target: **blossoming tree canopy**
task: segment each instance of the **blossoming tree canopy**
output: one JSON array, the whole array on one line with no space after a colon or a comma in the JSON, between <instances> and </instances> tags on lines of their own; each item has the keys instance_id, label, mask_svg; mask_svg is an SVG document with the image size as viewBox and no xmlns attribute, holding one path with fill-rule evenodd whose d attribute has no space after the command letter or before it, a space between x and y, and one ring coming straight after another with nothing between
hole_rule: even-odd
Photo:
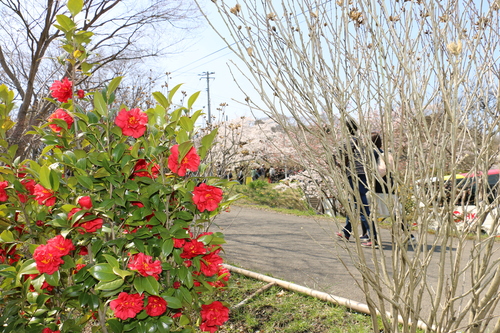
<instances>
[{"instance_id":1,"label":"blossoming tree canopy","mask_svg":"<svg viewBox=\"0 0 500 333\"><path fill-rule=\"evenodd\" d=\"M114 92L122 78L113 78L103 90L86 93L75 88L76 71L51 84L50 92L54 108L46 123L29 133L39 135L45 146L35 160L16 160L15 147L6 146L5 136L10 120L5 110L11 110L12 96L5 87L0 86L0 140L2 147L0 158L5 165L0 166L0 212L12 225L0 224L0 273L4 306L0 316L1 326L11 332L82 332L84 328L115 333L129 331L168 332L172 331L193 332L197 330L215 332L228 318L228 306L218 301L216 291L227 287L230 273L222 267L222 259L219 254L225 241L222 232L206 232L213 217L232 202L222 194L227 181L203 175L201 163L212 144L216 131L200 136L194 125L201 111L191 111L197 93L188 99L188 105L173 110L172 98L180 86L174 87L166 96L159 92L152 94L159 104L148 110L114 108ZM63 50L70 52L63 57L75 67L86 61L88 40L82 38L73 19L83 8L83 0L69 0L67 4L71 16L57 15L58 27L65 35ZM88 99L92 104L80 104L82 98ZM195 146L195 136L201 137Z\"/></svg>"}]
</instances>

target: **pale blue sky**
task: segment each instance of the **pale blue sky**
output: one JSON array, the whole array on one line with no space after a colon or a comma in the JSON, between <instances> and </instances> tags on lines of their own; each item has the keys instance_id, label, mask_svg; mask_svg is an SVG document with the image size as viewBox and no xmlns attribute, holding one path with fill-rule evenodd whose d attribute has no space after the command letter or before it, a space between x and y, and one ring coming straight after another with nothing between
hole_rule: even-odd
<instances>
[{"instance_id":1,"label":"pale blue sky","mask_svg":"<svg viewBox=\"0 0 500 333\"><path fill-rule=\"evenodd\" d=\"M202 22L203 28L199 28L199 33L191 40L186 40L183 46L185 49L182 53L167 57L165 67L166 71L171 72L170 79L170 85L173 86L180 83L184 84L182 89L191 94L197 91L201 91L198 101L195 105L196 109L204 108L207 113L207 83L206 76L199 76L205 72L214 72L210 81L211 114L219 120L220 114L217 109L221 103L227 103L226 114L230 120L242 116L253 117L247 106L239 104L232 99L243 101L245 97L234 82L227 64L232 60L237 61L239 60L207 23ZM211 19L222 28L222 21L216 12L209 13ZM249 88L248 94L253 99L258 98L258 95ZM257 118L264 117L261 113Z\"/></svg>"}]
</instances>

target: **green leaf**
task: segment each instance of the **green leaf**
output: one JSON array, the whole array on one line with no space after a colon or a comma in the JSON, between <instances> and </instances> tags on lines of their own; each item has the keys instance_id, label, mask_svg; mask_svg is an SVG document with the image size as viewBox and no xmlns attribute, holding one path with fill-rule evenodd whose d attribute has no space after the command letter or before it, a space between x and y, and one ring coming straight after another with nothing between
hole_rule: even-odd
<instances>
[{"instance_id":1,"label":"green leaf","mask_svg":"<svg viewBox=\"0 0 500 333\"><path fill-rule=\"evenodd\" d=\"M147 276L149 277L136 277L134 280L134 288L138 291L136 292L141 293L145 291L152 295L159 295L159 290L160 286L157 280L152 276Z\"/></svg>"},{"instance_id":2,"label":"green leaf","mask_svg":"<svg viewBox=\"0 0 500 333\"><path fill-rule=\"evenodd\" d=\"M168 100L171 101L172 101L173 97L177 91L182 85L183 84L179 84L175 86L168 94Z\"/></svg>"},{"instance_id":3,"label":"green leaf","mask_svg":"<svg viewBox=\"0 0 500 333\"><path fill-rule=\"evenodd\" d=\"M163 243L162 248L162 252L165 257L167 257L172 252L174 243L173 239L169 238L171 239L166 239Z\"/></svg>"},{"instance_id":4,"label":"green leaf","mask_svg":"<svg viewBox=\"0 0 500 333\"><path fill-rule=\"evenodd\" d=\"M179 123L181 127L182 128L188 132L192 132L194 128L194 122L189 117L183 116L180 119Z\"/></svg>"},{"instance_id":5,"label":"green leaf","mask_svg":"<svg viewBox=\"0 0 500 333\"><path fill-rule=\"evenodd\" d=\"M58 15L57 14L56 19L59 25L59 29L65 31L63 32L68 32L72 30L76 25L70 18L65 15Z\"/></svg>"},{"instance_id":6,"label":"green leaf","mask_svg":"<svg viewBox=\"0 0 500 333\"><path fill-rule=\"evenodd\" d=\"M174 297L166 296L162 296L167 302L167 304L168 308L177 309L182 308L182 303L178 298Z\"/></svg>"},{"instance_id":7,"label":"green leaf","mask_svg":"<svg viewBox=\"0 0 500 333\"><path fill-rule=\"evenodd\" d=\"M100 178L107 177L111 175L109 171L107 171L104 167L100 167L96 172L95 171L94 178Z\"/></svg>"},{"instance_id":8,"label":"green leaf","mask_svg":"<svg viewBox=\"0 0 500 333\"><path fill-rule=\"evenodd\" d=\"M36 267L36 262L33 260L35 259L29 259L23 263L18 273L17 279L18 278L19 279L21 275L38 274L40 273Z\"/></svg>"},{"instance_id":9,"label":"green leaf","mask_svg":"<svg viewBox=\"0 0 500 333\"><path fill-rule=\"evenodd\" d=\"M104 242L100 239L96 239L96 240L92 242L91 249L92 252L94 256L98 256L97 255L100 251L102 247L103 243Z\"/></svg>"},{"instance_id":10,"label":"green leaf","mask_svg":"<svg viewBox=\"0 0 500 333\"><path fill-rule=\"evenodd\" d=\"M168 99L160 92L153 92L152 94L156 101L167 110L170 105L170 103Z\"/></svg>"},{"instance_id":11,"label":"green leaf","mask_svg":"<svg viewBox=\"0 0 500 333\"><path fill-rule=\"evenodd\" d=\"M109 264L97 264L89 269L90 274L95 278L100 281L106 281L104 282L114 281L117 277L117 276L113 271L113 267Z\"/></svg>"},{"instance_id":12,"label":"green leaf","mask_svg":"<svg viewBox=\"0 0 500 333\"><path fill-rule=\"evenodd\" d=\"M95 92L94 95L94 107L98 114L99 114L102 116L106 116L107 112L107 106L103 96L101 92Z\"/></svg>"},{"instance_id":13,"label":"green leaf","mask_svg":"<svg viewBox=\"0 0 500 333\"><path fill-rule=\"evenodd\" d=\"M84 187L88 189L93 189L93 182L92 178L91 178L87 176L79 175L75 177L77 178L79 183Z\"/></svg>"},{"instance_id":14,"label":"green leaf","mask_svg":"<svg viewBox=\"0 0 500 333\"><path fill-rule=\"evenodd\" d=\"M81 68L84 73L86 73L90 71L94 65L95 64L84 62L80 64Z\"/></svg>"},{"instance_id":15,"label":"green leaf","mask_svg":"<svg viewBox=\"0 0 500 333\"><path fill-rule=\"evenodd\" d=\"M47 189L51 189L50 174L50 169L45 165L43 165L40 170L39 176L40 184Z\"/></svg>"},{"instance_id":16,"label":"green leaf","mask_svg":"<svg viewBox=\"0 0 500 333\"><path fill-rule=\"evenodd\" d=\"M80 13L83 7L83 0L68 0L67 6L70 12L73 17Z\"/></svg>"},{"instance_id":17,"label":"green leaf","mask_svg":"<svg viewBox=\"0 0 500 333\"><path fill-rule=\"evenodd\" d=\"M97 284L95 288L95 289L100 290L108 291L115 290L119 288L123 285L124 281L124 280L118 278L118 279L112 281L106 282L108 281L102 281Z\"/></svg>"},{"instance_id":18,"label":"green leaf","mask_svg":"<svg viewBox=\"0 0 500 333\"><path fill-rule=\"evenodd\" d=\"M134 285L135 290L139 293L142 294L144 291L145 290L143 284L143 279L140 277L136 277L138 278L135 278L133 283Z\"/></svg>"},{"instance_id":19,"label":"green leaf","mask_svg":"<svg viewBox=\"0 0 500 333\"><path fill-rule=\"evenodd\" d=\"M114 319L108 319L106 323L110 330L114 333L122 333L123 331L123 325L118 319Z\"/></svg>"},{"instance_id":20,"label":"green leaf","mask_svg":"<svg viewBox=\"0 0 500 333\"><path fill-rule=\"evenodd\" d=\"M198 155L199 154L201 159L204 159L207 153L211 147L214 140L218 132L218 128L216 128L213 130L208 134L204 136L201 140L201 145L202 145L198 151Z\"/></svg>"},{"instance_id":21,"label":"green leaf","mask_svg":"<svg viewBox=\"0 0 500 333\"><path fill-rule=\"evenodd\" d=\"M0 241L3 243L7 243L14 242L15 240L14 236L12 232L8 230L4 230L0 235Z\"/></svg>"},{"instance_id":22,"label":"green leaf","mask_svg":"<svg viewBox=\"0 0 500 333\"><path fill-rule=\"evenodd\" d=\"M202 110L199 110L197 111L190 116L192 117L190 117L193 123L196 123L197 120L202 113Z\"/></svg>"},{"instance_id":23,"label":"green leaf","mask_svg":"<svg viewBox=\"0 0 500 333\"><path fill-rule=\"evenodd\" d=\"M60 278L60 273L58 269L57 271L50 275L46 273L44 273L45 280L49 285L54 286L59 286Z\"/></svg>"},{"instance_id":24,"label":"green leaf","mask_svg":"<svg viewBox=\"0 0 500 333\"><path fill-rule=\"evenodd\" d=\"M191 109L193 104L194 104L198 97L200 93L200 91L199 91L195 93L190 96L188 100L188 104L187 105L188 109Z\"/></svg>"},{"instance_id":25,"label":"green leaf","mask_svg":"<svg viewBox=\"0 0 500 333\"><path fill-rule=\"evenodd\" d=\"M54 191L58 191L60 183L60 178L59 176L54 170L50 169L49 175L49 179L51 187L50 188Z\"/></svg>"},{"instance_id":26,"label":"green leaf","mask_svg":"<svg viewBox=\"0 0 500 333\"><path fill-rule=\"evenodd\" d=\"M120 76L112 79L110 83L109 83L107 87L107 91L106 93L108 98L108 100L111 95L116 89L119 85L120 84L123 77L124 76Z\"/></svg>"},{"instance_id":27,"label":"green leaf","mask_svg":"<svg viewBox=\"0 0 500 333\"><path fill-rule=\"evenodd\" d=\"M159 333L166 333L170 332L169 329L170 327L174 322L172 318L168 316L163 316L159 318L158 318L157 322L158 322L159 326L158 324Z\"/></svg>"},{"instance_id":28,"label":"green leaf","mask_svg":"<svg viewBox=\"0 0 500 333\"><path fill-rule=\"evenodd\" d=\"M125 279L126 276L130 276L134 274L133 273L129 271L123 270L117 267L114 267L113 270L114 273L118 275L123 279Z\"/></svg>"},{"instance_id":29,"label":"green leaf","mask_svg":"<svg viewBox=\"0 0 500 333\"><path fill-rule=\"evenodd\" d=\"M127 145L124 143L120 143L114 148L112 152L113 159L116 163L117 162L122 158L123 154L127 148Z\"/></svg>"}]
</instances>

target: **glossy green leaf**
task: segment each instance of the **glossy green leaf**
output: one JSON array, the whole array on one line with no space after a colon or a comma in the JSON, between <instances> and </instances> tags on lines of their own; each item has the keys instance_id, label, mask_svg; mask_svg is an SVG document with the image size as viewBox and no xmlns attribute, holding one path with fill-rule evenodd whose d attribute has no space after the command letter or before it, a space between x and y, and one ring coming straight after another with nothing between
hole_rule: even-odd
<instances>
[{"instance_id":1,"label":"glossy green leaf","mask_svg":"<svg viewBox=\"0 0 500 333\"><path fill-rule=\"evenodd\" d=\"M94 107L98 114L102 115L100 116L105 116L107 113L107 106L103 96L101 92L100 93L99 91L94 93Z\"/></svg>"},{"instance_id":2,"label":"glossy green leaf","mask_svg":"<svg viewBox=\"0 0 500 333\"><path fill-rule=\"evenodd\" d=\"M117 276L113 271L113 267L109 264L97 264L89 269L90 274L95 278L100 281L114 281L117 277Z\"/></svg>"},{"instance_id":3,"label":"glossy green leaf","mask_svg":"<svg viewBox=\"0 0 500 333\"><path fill-rule=\"evenodd\" d=\"M73 17L80 13L83 7L83 0L68 0L67 6L70 12Z\"/></svg>"},{"instance_id":4,"label":"glossy green leaf","mask_svg":"<svg viewBox=\"0 0 500 333\"><path fill-rule=\"evenodd\" d=\"M134 288L137 292L141 294L143 293L145 289L143 285L143 278L141 277L136 277L133 282L134 286Z\"/></svg>"},{"instance_id":5,"label":"glossy green leaf","mask_svg":"<svg viewBox=\"0 0 500 333\"><path fill-rule=\"evenodd\" d=\"M57 172L53 171L55 170L50 169L49 174L49 179L51 186L50 188L54 191L58 191L60 183L60 179L61 179Z\"/></svg>"},{"instance_id":6,"label":"glossy green leaf","mask_svg":"<svg viewBox=\"0 0 500 333\"><path fill-rule=\"evenodd\" d=\"M98 295L92 294L90 294L90 298L89 307L93 310L97 310L99 308L100 302Z\"/></svg>"},{"instance_id":7,"label":"glossy green leaf","mask_svg":"<svg viewBox=\"0 0 500 333\"><path fill-rule=\"evenodd\" d=\"M13 233L9 230L4 230L0 235L0 241L3 243L7 243L14 242L15 240Z\"/></svg>"},{"instance_id":8,"label":"glossy green leaf","mask_svg":"<svg viewBox=\"0 0 500 333\"><path fill-rule=\"evenodd\" d=\"M165 240L162 245L162 252L165 257L169 255L170 255L171 251L172 253L174 243L173 239L170 238Z\"/></svg>"},{"instance_id":9,"label":"glossy green leaf","mask_svg":"<svg viewBox=\"0 0 500 333\"><path fill-rule=\"evenodd\" d=\"M92 242L91 249L92 252L94 256L98 256L97 255L100 251L102 249L103 241L100 239L96 239L96 240Z\"/></svg>"},{"instance_id":10,"label":"glossy green leaf","mask_svg":"<svg viewBox=\"0 0 500 333\"><path fill-rule=\"evenodd\" d=\"M120 333L124 332L123 329L123 325L118 319L112 318L114 319L108 319L106 323L107 327L114 333Z\"/></svg>"},{"instance_id":11,"label":"glossy green leaf","mask_svg":"<svg viewBox=\"0 0 500 333\"><path fill-rule=\"evenodd\" d=\"M189 117L183 116L182 116L179 121L179 125L186 131L188 132L192 132L194 129L194 122Z\"/></svg>"},{"instance_id":12,"label":"glossy green leaf","mask_svg":"<svg viewBox=\"0 0 500 333\"><path fill-rule=\"evenodd\" d=\"M44 273L45 280L49 285L54 286L59 286L60 278L60 273L58 269L57 271L50 275L46 273Z\"/></svg>"},{"instance_id":13,"label":"glossy green leaf","mask_svg":"<svg viewBox=\"0 0 500 333\"><path fill-rule=\"evenodd\" d=\"M201 159L204 159L207 153L211 147L216 136L218 132L218 128L215 128L208 134L204 136L201 140L201 146L199 150L198 148L198 155L199 153Z\"/></svg>"},{"instance_id":14,"label":"glossy green leaf","mask_svg":"<svg viewBox=\"0 0 500 333\"><path fill-rule=\"evenodd\" d=\"M97 170L94 175L95 178L101 178L110 176L112 174L109 171L102 167Z\"/></svg>"},{"instance_id":15,"label":"glossy green leaf","mask_svg":"<svg viewBox=\"0 0 500 333\"><path fill-rule=\"evenodd\" d=\"M119 288L123 285L124 281L123 279L118 278L117 280L109 281L110 282L103 281L99 282L94 289L106 291L114 290Z\"/></svg>"},{"instance_id":16,"label":"glossy green leaf","mask_svg":"<svg viewBox=\"0 0 500 333\"><path fill-rule=\"evenodd\" d=\"M133 275L133 273L129 271L123 270L117 267L114 267L113 270L114 273L118 275L123 279L125 279L125 277Z\"/></svg>"},{"instance_id":17,"label":"glossy green leaf","mask_svg":"<svg viewBox=\"0 0 500 333\"><path fill-rule=\"evenodd\" d=\"M168 96L168 100L171 101L172 101L173 97L178 90L182 85L183 84L179 84L174 87L173 88L173 89L169 91Z\"/></svg>"},{"instance_id":18,"label":"glossy green leaf","mask_svg":"<svg viewBox=\"0 0 500 333\"><path fill-rule=\"evenodd\" d=\"M200 91L199 91L197 92L196 92L189 97L187 106L189 110L190 109L191 109L193 105L196 101L200 93Z\"/></svg>"},{"instance_id":19,"label":"glossy green leaf","mask_svg":"<svg viewBox=\"0 0 500 333\"><path fill-rule=\"evenodd\" d=\"M162 106L166 109L168 109L170 105L170 104L167 98L160 92L153 92L152 94L155 100Z\"/></svg>"},{"instance_id":20,"label":"glossy green leaf","mask_svg":"<svg viewBox=\"0 0 500 333\"><path fill-rule=\"evenodd\" d=\"M167 302L167 304L168 308L177 309L182 308L182 301L175 297L165 296L163 296L163 297Z\"/></svg>"},{"instance_id":21,"label":"glossy green leaf","mask_svg":"<svg viewBox=\"0 0 500 333\"><path fill-rule=\"evenodd\" d=\"M51 187L50 174L50 170L48 166L44 165L40 168L39 176L39 180L41 185L47 189L52 189Z\"/></svg>"},{"instance_id":22,"label":"glossy green leaf","mask_svg":"<svg viewBox=\"0 0 500 333\"><path fill-rule=\"evenodd\" d=\"M23 262L21 267L18 273L17 279L21 279L19 278L23 275L35 274L39 274L39 272L37 268L36 267L36 262L33 260L35 259L29 259L24 262Z\"/></svg>"},{"instance_id":23,"label":"glossy green leaf","mask_svg":"<svg viewBox=\"0 0 500 333\"><path fill-rule=\"evenodd\" d=\"M77 175L79 176L76 176L77 180L78 180L79 184L88 189L93 189L93 179L90 177L81 175Z\"/></svg>"},{"instance_id":24,"label":"glossy green leaf","mask_svg":"<svg viewBox=\"0 0 500 333\"><path fill-rule=\"evenodd\" d=\"M120 266L118 261L115 257L108 254L104 254L103 256L106 260L112 267L113 268L119 268Z\"/></svg>"},{"instance_id":25,"label":"glossy green leaf","mask_svg":"<svg viewBox=\"0 0 500 333\"><path fill-rule=\"evenodd\" d=\"M119 76L112 79L110 83L108 84L106 93L108 98L109 100L109 98L113 92L114 92L121 82L123 78L123 76Z\"/></svg>"},{"instance_id":26,"label":"glossy green leaf","mask_svg":"<svg viewBox=\"0 0 500 333\"><path fill-rule=\"evenodd\" d=\"M199 117L203 112L202 110L199 110L195 112L190 116L192 117L190 117L193 123L197 123L195 122L197 121Z\"/></svg>"},{"instance_id":27,"label":"glossy green leaf","mask_svg":"<svg viewBox=\"0 0 500 333\"><path fill-rule=\"evenodd\" d=\"M114 148L112 152L113 159L116 163L117 162L122 158L123 154L127 148L127 145L124 143L120 143Z\"/></svg>"},{"instance_id":28,"label":"glossy green leaf","mask_svg":"<svg viewBox=\"0 0 500 333\"><path fill-rule=\"evenodd\" d=\"M160 286L157 280L152 276L144 277L139 276L134 279L134 287L137 291L137 292L141 293L145 291L152 295L158 295Z\"/></svg>"},{"instance_id":29,"label":"glossy green leaf","mask_svg":"<svg viewBox=\"0 0 500 333\"><path fill-rule=\"evenodd\" d=\"M170 327L174 322L172 318L168 316L162 316L157 320L158 324L159 333L168 333L170 328Z\"/></svg>"},{"instance_id":30,"label":"glossy green leaf","mask_svg":"<svg viewBox=\"0 0 500 333\"><path fill-rule=\"evenodd\" d=\"M61 15L63 14L55 16L60 28L62 28L63 31L68 32L72 30L76 25L70 18L65 15Z\"/></svg>"}]
</instances>

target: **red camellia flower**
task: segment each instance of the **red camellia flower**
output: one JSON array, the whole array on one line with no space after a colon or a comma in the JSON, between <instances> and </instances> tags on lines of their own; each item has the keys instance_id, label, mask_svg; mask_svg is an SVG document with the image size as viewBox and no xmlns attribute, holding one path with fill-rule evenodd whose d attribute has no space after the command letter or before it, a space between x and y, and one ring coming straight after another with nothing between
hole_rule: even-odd
<instances>
[{"instance_id":1,"label":"red camellia flower","mask_svg":"<svg viewBox=\"0 0 500 333\"><path fill-rule=\"evenodd\" d=\"M57 109L56 111L49 116L48 121L50 123L55 119L60 119L65 121L67 125L67 129L69 129L72 125L74 121L73 117L72 117L63 109ZM56 124L49 124L49 126L54 132L59 133L63 128L59 126Z\"/></svg>"},{"instance_id":2,"label":"red camellia flower","mask_svg":"<svg viewBox=\"0 0 500 333\"><path fill-rule=\"evenodd\" d=\"M0 202L7 201L8 197L7 193L6 193L5 189L8 185L8 183L7 181L3 181L1 182L0 183Z\"/></svg>"},{"instance_id":3,"label":"red camellia flower","mask_svg":"<svg viewBox=\"0 0 500 333\"><path fill-rule=\"evenodd\" d=\"M34 190L36 183L34 180L30 179L23 179L22 181L21 179L21 184L24 186L29 194L30 195L34 195ZM19 192L17 193L19 198L22 203L26 203L28 199L28 195L27 195L23 193Z\"/></svg>"},{"instance_id":4,"label":"red camellia flower","mask_svg":"<svg viewBox=\"0 0 500 333\"><path fill-rule=\"evenodd\" d=\"M44 328L42 332L43 333L60 333L60 330L58 330L54 331L49 328Z\"/></svg>"},{"instance_id":5,"label":"red camellia flower","mask_svg":"<svg viewBox=\"0 0 500 333\"><path fill-rule=\"evenodd\" d=\"M83 97L84 99L85 94L84 90L80 89L78 91L77 89L77 94L78 98L82 99Z\"/></svg>"},{"instance_id":6,"label":"red camellia flower","mask_svg":"<svg viewBox=\"0 0 500 333\"><path fill-rule=\"evenodd\" d=\"M52 92L52 96L60 102L66 103L71 97L72 99L72 85L73 85L72 81L69 81L66 77L60 81L56 80L52 85L50 89Z\"/></svg>"},{"instance_id":7,"label":"red camellia flower","mask_svg":"<svg viewBox=\"0 0 500 333\"><path fill-rule=\"evenodd\" d=\"M35 260L37 269L41 273L46 273L50 275L57 271L60 265L64 263L60 256L54 254L54 249L47 245L39 245L35 250L33 254L33 259Z\"/></svg>"},{"instance_id":8,"label":"red camellia flower","mask_svg":"<svg viewBox=\"0 0 500 333\"><path fill-rule=\"evenodd\" d=\"M171 171L178 174L180 176L185 176L187 170L193 171L197 171L200 163L200 157L197 153L195 148L193 147L189 150L185 157L179 162L179 145L175 145L171 147L171 154L168 159L168 166Z\"/></svg>"},{"instance_id":9,"label":"red camellia flower","mask_svg":"<svg viewBox=\"0 0 500 333\"><path fill-rule=\"evenodd\" d=\"M206 276L212 276L218 273L220 265L223 263L223 259L217 254L214 252L212 252L202 257L202 259L200 262L200 268L202 273Z\"/></svg>"},{"instance_id":10,"label":"red camellia flower","mask_svg":"<svg viewBox=\"0 0 500 333\"><path fill-rule=\"evenodd\" d=\"M146 113L137 108L127 111L126 109L122 109L118 114L115 120L115 124L122 129L123 135L130 136L138 138L144 134L146 130L146 125L148 122L148 118Z\"/></svg>"},{"instance_id":11,"label":"red camellia flower","mask_svg":"<svg viewBox=\"0 0 500 333\"><path fill-rule=\"evenodd\" d=\"M145 159L139 159L136 164L134 168L133 177L146 177L151 178L153 179L158 177L160 168L158 164L148 163L147 163ZM149 170L151 167L151 171Z\"/></svg>"},{"instance_id":12,"label":"red camellia flower","mask_svg":"<svg viewBox=\"0 0 500 333\"><path fill-rule=\"evenodd\" d=\"M71 251L75 249L74 245L70 239L65 239L62 235L58 235L53 238L48 240L47 242L47 246L51 247L52 252L51 253L57 256L62 257L69 254Z\"/></svg>"},{"instance_id":13,"label":"red camellia flower","mask_svg":"<svg viewBox=\"0 0 500 333\"><path fill-rule=\"evenodd\" d=\"M202 322L200 326L200 329L205 332L209 332L213 333L213 332L217 331L218 327L228 320L229 320L229 309L222 304L222 303L218 301L214 301L213 303L206 305L202 305L200 311Z\"/></svg>"},{"instance_id":14,"label":"red camellia flower","mask_svg":"<svg viewBox=\"0 0 500 333\"><path fill-rule=\"evenodd\" d=\"M125 292L121 292L118 296L118 298L110 302L110 308L114 311L115 317L124 320L135 317L139 312L143 310L143 295L137 294L129 294Z\"/></svg>"},{"instance_id":15,"label":"red camellia flower","mask_svg":"<svg viewBox=\"0 0 500 333\"><path fill-rule=\"evenodd\" d=\"M90 233L91 233L95 232L103 227L103 219L101 218L95 218L95 219L85 222L78 222L73 226L75 227L79 227L83 228L83 230L81 229L77 231L81 234ZM89 216L89 213L84 214Z\"/></svg>"},{"instance_id":16,"label":"red camellia flower","mask_svg":"<svg viewBox=\"0 0 500 333\"><path fill-rule=\"evenodd\" d=\"M82 197L78 200L78 204L84 209L91 209L93 205L92 204L91 198L88 196L83 196L85 197Z\"/></svg>"},{"instance_id":17,"label":"red camellia flower","mask_svg":"<svg viewBox=\"0 0 500 333\"><path fill-rule=\"evenodd\" d=\"M91 233L96 231L102 228L103 224L103 219L101 218L97 218L87 221L81 222L81 219L91 215L90 213L85 213L82 218L80 218L77 222L72 226L76 228L80 228L78 231L80 234ZM68 214L68 219L71 219L73 215L80 211L84 210L80 208L73 208Z\"/></svg>"},{"instance_id":18,"label":"red camellia flower","mask_svg":"<svg viewBox=\"0 0 500 333\"><path fill-rule=\"evenodd\" d=\"M44 205L49 207L54 205L56 201L56 197L54 196L54 192L50 190L45 188L41 185L37 183L34 187L33 194L35 195L35 199L40 205Z\"/></svg>"},{"instance_id":19,"label":"red camellia flower","mask_svg":"<svg viewBox=\"0 0 500 333\"><path fill-rule=\"evenodd\" d=\"M75 268L76 273L77 272L81 270L82 268L86 266L86 264L77 264Z\"/></svg>"},{"instance_id":20,"label":"red camellia flower","mask_svg":"<svg viewBox=\"0 0 500 333\"><path fill-rule=\"evenodd\" d=\"M190 259L196 257L196 256L205 254L208 250L205 248L203 243L196 240L192 240L190 241L185 243L183 247L183 253L179 256L182 258L186 259Z\"/></svg>"},{"instance_id":21,"label":"red camellia flower","mask_svg":"<svg viewBox=\"0 0 500 333\"><path fill-rule=\"evenodd\" d=\"M87 247L83 246L82 246L79 251L78 254L83 256L88 254L89 253Z\"/></svg>"},{"instance_id":22,"label":"red camellia flower","mask_svg":"<svg viewBox=\"0 0 500 333\"><path fill-rule=\"evenodd\" d=\"M167 303L162 297L156 296L149 296L147 299L148 304L145 308L146 312L149 316L159 316L166 312L167 307Z\"/></svg>"},{"instance_id":23,"label":"red camellia flower","mask_svg":"<svg viewBox=\"0 0 500 333\"><path fill-rule=\"evenodd\" d=\"M186 239L181 239L173 238L174 244L173 243L174 248L182 248L186 243Z\"/></svg>"},{"instance_id":24,"label":"red camellia flower","mask_svg":"<svg viewBox=\"0 0 500 333\"><path fill-rule=\"evenodd\" d=\"M195 187L193 191L193 201L197 207L200 212L206 211L213 211L217 209L219 204L222 199L223 192L220 188L212 186L203 183L199 186Z\"/></svg>"},{"instance_id":25,"label":"red camellia flower","mask_svg":"<svg viewBox=\"0 0 500 333\"><path fill-rule=\"evenodd\" d=\"M219 266L219 270L217 274L220 278L222 275L222 280L227 281L225 282L229 281L231 275L229 270L226 268L222 266Z\"/></svg>"},{"instance_id":26,"label":"red camellia flower","mask_svg":"<svg viewBox=\"0 0 500 333\"><path fill-rule=\"evenodd\" d=\"M155 277L155 279L159 280L159 275L162 271L161 264L160 260L152 261L152 257L144 254L145 253L138 253L131 258L127 267L132 270L137 270L140 275L145 276L151 276Z\"/></svg>"}]
</instances>

